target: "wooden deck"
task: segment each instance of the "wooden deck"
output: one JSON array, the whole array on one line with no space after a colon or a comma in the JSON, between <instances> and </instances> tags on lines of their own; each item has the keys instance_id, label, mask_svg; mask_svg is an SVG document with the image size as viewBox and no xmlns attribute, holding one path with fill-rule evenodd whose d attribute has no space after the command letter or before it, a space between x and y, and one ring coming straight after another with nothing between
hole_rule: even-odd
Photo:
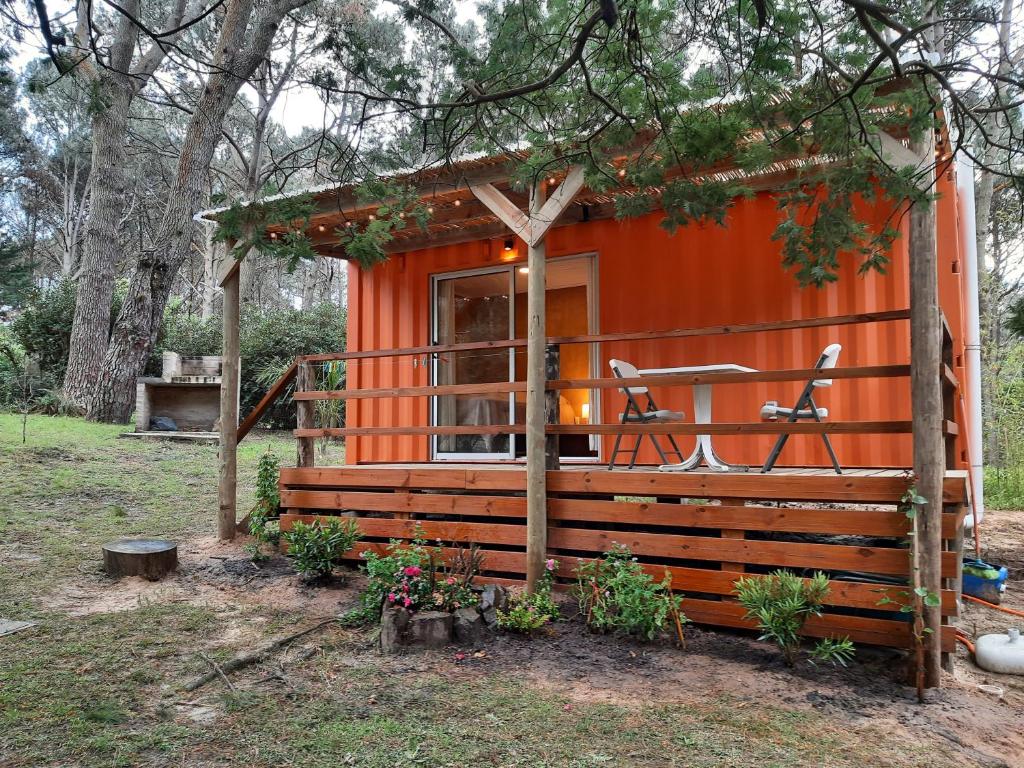
<instances>
[{"instance_id":1,"label":"wooden deck","mask_svg":"<svg viewBox=\"0 0 1024 768\"><path fill-rule=\"evenodd\" d=\"M848 636L856 642L895 647L909 646L908 624L896 605L878 605L885 594L898 601L910 568L906 543L909 521L897 507L910 482L907 471L893 468L853 469L841 475L819 468L778 469L770 473L660 472L649 467L614 471L591 465L575 465L548 472L549 553L561 562L559 576L570 581L578 563L608 550L613 543L626 544L656 578L669 573L674 588L684 594L684 609L690 620L708 625L750 629L742 608L732 597L736 578L784 567L805 574L822 569L833 581L825 615L807 622L806 633L812 636ZM410 539L418 534L441 545L446 556L471 543L481 546L485 579L507 583L520 583L525 572L526 517L525 470L516 464L409 464L282 469L281 478L282 530L311 515L355 515L365 538L351 555L356 559L365 550L382 551L390 539ZM960 563L960 531L966 503L966 473L950 471L945 482L943 506L942 609L946 618L955 615ZM953 650L954 636L950 627L942 634L943 650Z\"/></svg>"}]
</instances>

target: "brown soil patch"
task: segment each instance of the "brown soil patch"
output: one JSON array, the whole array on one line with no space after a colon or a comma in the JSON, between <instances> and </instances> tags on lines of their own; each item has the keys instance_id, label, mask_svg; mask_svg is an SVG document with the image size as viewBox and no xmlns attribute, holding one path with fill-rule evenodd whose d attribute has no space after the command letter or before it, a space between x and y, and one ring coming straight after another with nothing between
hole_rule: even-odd
<instances>
[{"instance_id":1,"label":"brown soil patch","mask_svg":"<svg viewBox=\"0 0 1024 768\"><path fill-rule=\"evenodd\" d=\"M179 542L179 569L161 581L153 582L137 577L110 579L99 568L83 573L80 578L62 584L58 590L41 598L40 603L46 608L77 616L132 610L142 605L181 602L211 605L249 605L301 611L313 616L328 616L340 614L354 605L359 591L359 584L338 581L334 584L310 586L297 576L285 558L276 556L257 566L244 550L245 538L224 544L214 536Z\"/></svg>"},{"instance_id":2,"label":"brown soil patch","mask_svg":"<svg viewBox=\"0 0 1024 768\"><path fill-rule=\"evenodd\" d=\"M480 649L467 649L463 659L456 659L457 649L397 657L381 657L363 632L330 652L330 664L372 668L383 676L433 672L454 679L500 674L585 702L684 704L699 706L709 696L729 696L738 707L768 705L823 713L839 728L869 737L881 730L922 746L938 741L963 758L964 765L1024 766L1024 677L990 675L974 666L961 647L954 676L947 676L943 690L929 693L927 704L917 705L913 690L906 686L903 655L893 651L861 647L854 662L847 668L815 667L806 662L787 670L775 649L745 633L687 628L688 648L681 651L667 642L646 644L588 633L578 618L556 624L548 637L531 639L503 635L489 638ZM189 602L216 605L246 605L293 609L314 618L338 614L355 605L362 578L354 576L345 584L312 587L303 583L280 556L256 567L242 548L244 540L224 545L212 537L185 541L179 546L180 568L175 575L155 584L138 579L109 580L99 572L87 573L44 600L48 606L76 616L131 609L153 602ZM1010 566L1012 580L1024 574L1024 513L993 512L983 525L984 558ZM999 631L1024 621L968 602L959 624L971 634ZM241 624L228 623L218 641L229 646L247 645L261 627L250 618ZM210 722L219 714L199 702L180 702L174 716L181 721ZM1011 587L1003 604L1024 610L1023 593ZM996 684L1004 690L1002 698L978 690L980 684Z\"/></svg>"}]
</instances>

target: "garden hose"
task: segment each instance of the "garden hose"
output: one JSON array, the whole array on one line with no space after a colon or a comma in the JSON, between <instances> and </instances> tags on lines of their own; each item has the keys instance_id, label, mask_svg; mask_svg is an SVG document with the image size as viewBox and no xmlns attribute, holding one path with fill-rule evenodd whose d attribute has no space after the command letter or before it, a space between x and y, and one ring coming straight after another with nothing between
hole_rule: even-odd
<instances>
[{"instance_id":1,"label":"garden hose","mask_svg":"<svg viewBox=\"0 0 1024 768\"><path fill-rule=\"evenodd\" d=\"M972 655L975 653L975 648L974 644L961 629L957 629L956 634L956 640L965 646Z\"/></svg>"},{"instance_id":2,"label":"garden hose","mask_svg":"<svg viewBox=\"0 0 1024 768\"><path fill-rule=\"evenodd\" d=\"M975 597L971 595L963 594L962 598L1003 612L1015 616L1024 618L1024 611L1020 611L991 603L982 599Z\"/></svg>"}]
</instances>

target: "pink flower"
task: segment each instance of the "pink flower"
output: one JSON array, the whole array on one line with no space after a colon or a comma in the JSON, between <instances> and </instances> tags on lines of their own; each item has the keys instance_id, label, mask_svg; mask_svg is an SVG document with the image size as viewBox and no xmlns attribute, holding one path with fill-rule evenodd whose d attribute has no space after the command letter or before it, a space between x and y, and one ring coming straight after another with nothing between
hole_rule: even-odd
<instances>
[{"instance_id":1,"label":"pink flower","mask_svg":"<svg viewBox=\"0 0 1024 768\"><path fill-rule=\"evenodd\" d=\"M448 577L446 581L447 585L453 585L457 582L456 581L454 577Z\"/></svg>"},{"instance_id":2,"label":"pink flower","mask_svg":"<svg viewBox=\"0 0 1024 768\"><path fill-rule=\"evenodd\" d=\"M398 599L394 593L389 593L388 596L388 600L393 603Z\"/></svg>"},{"instance_id":3,"label":"pink flower","mask_svg":"<svg viewBox=\"0 0 1024 768\"><path fill-rule=\"evenodd\" d=\"M408 566L404 568L404 573L406 576L415 577L420 576L422 572L421 568L417 566Z\"/></svg>"},{"instance_id":4,"label":"pink flower","mask_svg":"<svg viewBox=\"0 0 1024 768\"><path fill-rule=\"evenodd\" d=\"M546 569L549 571L554 571L556 567L556 563L554 559L548 559L545 564Z\"/></svg>"},{"instance_id":5,"label":"pink flower","mask_svg":"<svg viewBox=\"0 0 1024 768\"><path fill-rule=\"evenodd\" d=\"M410 607L412 602L410 598L406 597L403 602L404 607L408 608Z\"/></svg>"}]
</instances>

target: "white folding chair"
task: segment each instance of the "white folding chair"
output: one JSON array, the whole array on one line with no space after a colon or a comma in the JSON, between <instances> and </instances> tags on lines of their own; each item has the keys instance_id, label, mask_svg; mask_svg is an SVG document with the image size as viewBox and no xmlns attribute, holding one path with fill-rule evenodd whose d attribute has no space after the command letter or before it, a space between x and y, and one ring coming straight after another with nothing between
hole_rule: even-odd
<instances>
[{"instance_id":1,"label":"white folding chair","mask_svg":"<svg viewBox=\"0 0 1024 768\"><path fill-rule=\"evenodd\" d=\"M819 422L828 417L828 409L817 406L813 398L814 389L832 386L832 379L815 378L808 381L793 408L780 407L777 401L767 401L761 409L761 419L768 421L777 421L782 417L789 423L812 419ZM823 350L814 367L817 371L835 368L842 348L840 344L831 344ZM781 434L778 438L762 469L763 473L769 472L774 466L790 434ZM824 431L821 435L836 473L841 474L841 469L828 435Z\"/></svg>"},{"instance_id":2,"label":"white folding chair","mask_svg":"<svg viewBox=\"0 0 1024 768\"><path fill-rule=\"evenodd\" d=\"M681 412L658 408L647 387L641 386L620 387L621 392L626 395L626 405L624 410L619 416L621 424L673 423L682 422L686 415ZM639 378L640 374L635 366L622 360L613 359L608 362L616 378ZM619 433L616 438L609 464L609 470L614 468L623 435ZM634 467L644 435L639 434L633 447L629 468ZM668 458L653 434L647 434L658 453L663 464L668 463ZM683 457L672 434L666 436L671 446L671 451L683 462ZM639 397L646 397L646 404L642 406Z\"/></svg>"}]
</instances>

